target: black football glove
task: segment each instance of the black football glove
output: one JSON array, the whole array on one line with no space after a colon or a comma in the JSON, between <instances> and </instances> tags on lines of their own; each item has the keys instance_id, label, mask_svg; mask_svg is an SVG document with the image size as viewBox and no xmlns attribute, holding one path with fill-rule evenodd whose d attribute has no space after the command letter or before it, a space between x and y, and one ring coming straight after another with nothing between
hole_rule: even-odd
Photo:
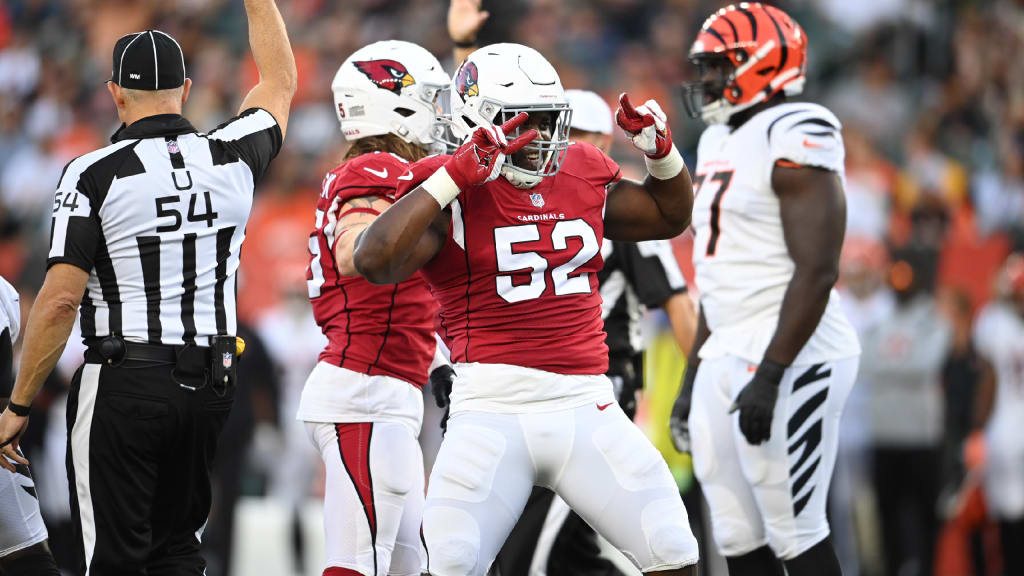
<instances>
[{"instance_id":1,"label":"black football glove","mask_svg":"<svg viewBox=\"0 0 1024 576\"><path fill-rule=\"evenodd\" d=\"M443 431L446 431L449 410L450 398L455 372L451 366L447 364L442 364L433 370L429 376L429 381L436 405L440 408L444 408L444 413L440 425Z\"/></svg>"},{"instance_id":2,"label":"black football glove","mask_svg":"<svg viewBox=\"0 0 1024 576\"><path fill-rule=\"evenodd\" d=\"M623 411L630 420L634 418L637 407L637 392L642 390L642 385L638 385L640 381L636 378L630 378L624 377L622 383L622 388L619 395L618 402Z\"/></svg>"},{"instance_id":3,"label":"black football glove","mask_svg":"<svg viewBox=\"0 0 1024 576\"><path fill-rule=\"evenodd\" d=\"M774 407L778 396L778 388L786 367L765 358L758 367L752 379L741 391L730 409L730 413L739 410L739 423L740 429L750 445L758 445L770 439Z\"/></svg>"},{"instance_id":4,"label":"black football glove","mask_svg":"<svg viewBox=\"0 0 1024 576\"><path fill-rule=\"evenodd\" d=\"M669 425L672 441L677 451L684 454L690 453L691 449L690 435L688 421L691 408L693 390L697 369L687 366L681 385L679 394L675 402L670 416Z\"/></svg>"}]
</instances>

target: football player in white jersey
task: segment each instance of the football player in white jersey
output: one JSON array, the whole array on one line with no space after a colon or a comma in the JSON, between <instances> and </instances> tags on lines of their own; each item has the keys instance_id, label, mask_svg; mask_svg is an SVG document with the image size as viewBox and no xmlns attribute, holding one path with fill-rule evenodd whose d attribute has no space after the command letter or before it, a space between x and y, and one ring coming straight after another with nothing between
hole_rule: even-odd
<instances>
[{"instance_id":1,"label":"football player in white jersey","mask_svg":"<svg viewBox=\"0 0 1024 576\"><path fill-rule=\"evenodd\" d=\"M0 574L16 574L20 576L58 576L59 572L47 544L47 531L42 519L36 489L28 465L8 460L14 466L14 471L0 467ZM21 318L18 292L4 278L0 277L0 410L5 408L14 383L12 371L13 365L13 343L18 339Z\"/></svg>"},{"instance_id":2,"label":"football player in white jersey","mask_svg":"<svg viewBox=\"0 0 1024 576\"><path fill-rule=\"evenodd\" d=\"M984 436L987 454L984 477L985 494L990 514L999 521L1004 559L1004 574L1024 574L1024 550L1020 545L1024 540L1024 436L1021 432L1021 422L1024 418L1024 254L1017 253L1009 258L1000 279L1005 298L992 302L981 311L975 325L974 337L979 351L994 365L996 376L996 388L994 404L986 426Z\"/></svg>"},{"instance_id":3,"label":"football player in white jersey","mask_svg":"<svg viewBox=\"0 0 1024 576\"><path fill-rule=\"evenodd\" d=\"M678 448L692 447L694 467L709 505L715 542L726 558L731 576L783 575L783 565L790 576L839 576L841 571L830 541L825 511L830 478L835 460L840 414L855 379L860 351L855 331L842 314L834 287L845 227L844 150L838 119L817 104L789 102L787 98L800 93L805 80L807 40L799 25L779 9L757 3L742 3L721 9L706 20L689 54L700 80L685 87L687 108L710 124L700 139L694 181L696 195L693 216L696 283L701 295L697 337L671 423Z\"/></svg>"}]
</instances>

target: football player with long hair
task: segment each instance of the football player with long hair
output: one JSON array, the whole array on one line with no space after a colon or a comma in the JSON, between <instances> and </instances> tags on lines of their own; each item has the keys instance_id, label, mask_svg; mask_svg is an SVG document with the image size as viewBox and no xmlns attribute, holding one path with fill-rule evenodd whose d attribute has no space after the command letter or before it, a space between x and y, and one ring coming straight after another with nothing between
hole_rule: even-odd
<instances>
[{"instance_id":1,"label":"football player with long hair","mask_svg":"<svg viewBox=\"0 0 1024 576\"><path fill-rule=\"evenodd\" d=\"M801 27L782 10L758 3L741 3L717 11L706 20L689 53L700 78L685 88L687 109L709 125L700 138L695 174L694 261L700 304L697 335L671 422L678 449L686 451L692 442L693 466L710 509L713 534L733 576L783 575L783 563L789 576L838 576L841 572L829 538L826 501L836 454L840 415L856 376L860 349L855 331L842 314L835 286L845 227L844 150L839 120L821 105L788 101L804 88L808 41Z\"/></svg>"},{"instance_id":2,"label":"football player with long hair","mask_svg":"<svg viewBox=\"0 0 1024 576\"><path fill-rule=\"evenodd\" d=\"M308 239L311 259L307 273L308 289L316 320L329 341L304 387L297 416L305 425L326 467L325 503L326 565L323 576L419 576L423 560L419 529L424 497L423 459L417 439L423 419L422 388L433 368L437 368L433 327L436 305L424 280L417 273L392 286L374 286L356 274L351 260L355 238L394 202L396 188L411 163L444 148L439 139L438 102L450 82L436 58L423 48L409 42L387 41L370 44L355 52L340 66L332 84L336 112L344 135L351 145L341 164L326 175L317 203L315 228Z\"/></svg>"},{"instance_id":3,"label":"football player with long hair","mask_svg":"<svg viewBox=\"0 0 1024 576\"><path fill-rule=\"evenodd\" d=\"M354 256L355 267L373 283L399 283L421 271L439 302L441 331L455 365L448 429L431 474L422 525L429 573L438 576L480 576L487 570L519 516L534 484L549 487L644 572L680 576L694 575L699 554L676 485L662 457L618 405L607 373L608 361L597 282L603 238L633 241L674 237L689 225L692 196L690 179L659 106L652 100L635 107L622 95L616 121L644 154L649 176L642 182L622 179L616 163L590 144L569 142L571 112L555 68L535 50L518 44L493 44L470 53L452 80L452 121L467 140L453 155L423 159L402 176L398 201L360 234Z\"/></svg>"}]
</instances>

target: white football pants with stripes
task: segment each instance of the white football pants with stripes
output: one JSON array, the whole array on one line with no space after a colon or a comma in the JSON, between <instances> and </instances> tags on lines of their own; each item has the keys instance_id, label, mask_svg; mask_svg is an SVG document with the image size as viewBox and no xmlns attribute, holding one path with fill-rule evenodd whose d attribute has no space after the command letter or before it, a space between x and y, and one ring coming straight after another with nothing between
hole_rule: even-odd
<instances>
[{"instance_id":1,"label":"white football pants with stripes","mask_svg":"<svg viewBox=\"0 0 1024 576\"><path fill-rule=\"evenodd\" d=\"M743 359L728 356L702 360L695 380L689 426L691 435L694 470L709 506L714 538L721 554L727 557L740 556L768 544L777 557L786 560L795 558L828 536L829 528L826 517L827 497L837 451L840 415L856 378L859 356L812 365L796 365L788 368L780 384L769 441L757 446L749 444L739 428L738 413L728 413L733 401L750 380L756 367Z\"/></svg>"},{"instance_id":2,"label":"white football pants with stripes","mask_svg":"<svg viewBox=\"0 0 1024 576\"><path fill-rule=\"evenodd\" d=\"M424 563L419 530L424 500L424 473L422 453L416 436L408 425L395 422L321 423L306 422L306 427L325 464L326 474L324 511L326 564L324 576L419 576Z\"/></svg>"},{"instance_id":3,"label":"white football pants with stripes","mask_svg":"<svg viewBox=\"0 0 1024 576\"><path fill-rule=\"evenodd\" d=\"M607 402L545 412L516 414L469 411L453 414L431 475L422 526L429 573L433 576L482 576L488 569L521 514L534 485L546 486L556 492L590 525L616 547L642 572L665 570L697 564L699 550L677 487L662 456L615 402L609 386Z\"/></svg>"}]
</instances>

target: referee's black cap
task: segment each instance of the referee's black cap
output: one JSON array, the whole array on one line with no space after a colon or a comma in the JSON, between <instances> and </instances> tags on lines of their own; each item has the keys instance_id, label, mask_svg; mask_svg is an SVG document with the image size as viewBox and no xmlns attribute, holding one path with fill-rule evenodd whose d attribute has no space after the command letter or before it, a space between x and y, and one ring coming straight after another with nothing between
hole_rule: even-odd
<instances>
[{"instance_id":1,"label":"referee's black cap","mask_svg":"<svg viewBox=\"0 0 1024 576\"><path fill-rule=\"evenodd\" d=\"M110 80L123 88L139 90L160 90L177 88L184 84L185 72L183 52L177 41L169 35L158 30L148 30L122 36L114 46L112 74Z\"/></svg>"}]
</instances>

